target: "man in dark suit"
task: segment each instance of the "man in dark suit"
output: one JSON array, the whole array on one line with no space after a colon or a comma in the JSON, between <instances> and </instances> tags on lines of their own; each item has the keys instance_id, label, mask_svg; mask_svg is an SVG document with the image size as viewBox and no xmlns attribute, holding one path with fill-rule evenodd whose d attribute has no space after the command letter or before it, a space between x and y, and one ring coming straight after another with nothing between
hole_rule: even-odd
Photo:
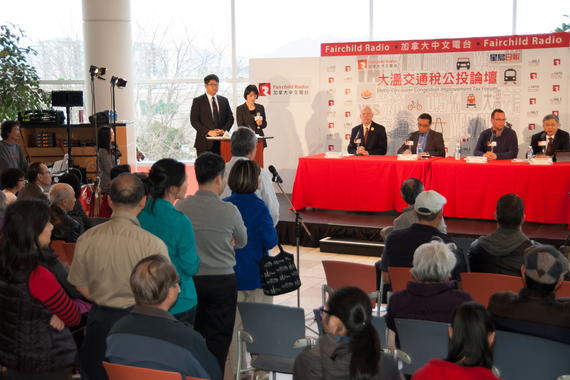
<instances>
[{"instance_id":1,"label":"man in dark suit","mask_svg":"<svg viewBox=\"0 0 570 380\"><path fill-rule=\"evenodd\" d=\"M219 87L219 79L215 74L210 74L204 78L206 94L193 99L190 117L192 127L197 131L195 142L195 147L198 155L206 151L209 151L216 154L220 154L220 141L215 141L207 140L205 136L221 136L233 126L234 119L228 99L224 97L216 95Z\"/></svg>"},{"instance_id":2,"label":"man in dark suit","mask_svg":"<svg viewBox=\"0 0 570 380\"><path fill-rule=\"evenodd\" d=\"M38 198L43 200L49 204L48 198L46 194L44 194L44 189L48 188L51 184L52 180L51 174L46 166L40 162L34 162L28 167L27 175L29 183L19 191L17 200L21 200L34 198Z\"/></svg>"},{"instance_id":3,"label":"man in dark suit","mask_svg":"<svg viewBox=\"0 0 570 380\"><path fill-rule=\"evenodd\" d=\"M372 121L373 114L370 107L367 106L362 109L360 116L362 123L352 129L348 151L349 154L367 155L385 155L387 151L387 137L385 127Z\"/></svg>"},{"instance_id":4,"label":"man in dark suit","mask_svg":"<svg viewBox=\"0 0 570 380\"><path fill-rule=\"evenodd\" d=\"M438 156L445 157L445 147L442 133L431 130L432 118L430 114L424 113L418 117L418 131L411 134L412 139L406 141L413 141L413 146L408 146L404 143L400 148L397 153L400 154L404 153L408 154L409 153L416 154L418 145L422 148L422 155Z\"/></svg>"},{"instance_id":5,"label":"man in dark suit","mask_svg":"<svg viewBox=\"0 0 570 380\"><path fill-rule=\"evenodd\" d=\"M543 118L543 125L544 131L534 134L531 139L531 146L534 153L540 155L544 154L547 156L552 156L556 151L565 150L570 150L570 136L568 132L559 129L559 117L550 113ZM539 145L539 141L544 143L547 145Z\"/></svg>"}]
</instances>

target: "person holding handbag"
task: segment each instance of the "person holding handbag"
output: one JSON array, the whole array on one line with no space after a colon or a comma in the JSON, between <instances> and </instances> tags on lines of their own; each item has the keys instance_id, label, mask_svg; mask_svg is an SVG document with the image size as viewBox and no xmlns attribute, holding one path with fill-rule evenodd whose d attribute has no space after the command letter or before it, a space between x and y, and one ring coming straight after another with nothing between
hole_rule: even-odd
<instances>
[{"instance_id":1,"label":"person holding handbag","mask_svg":"<svg viewBox=\"0 0 570 380\"><path fill-rule=\"evenodd\" d=\"M228 185L232 191L232 195L223 200L234 204L240 212L247 230L247 244L244 248L235 250L236 265L234 269L237 278L238 288L238 302L248 302L273 303L273 297L265 295L262 288L260 271L258 263L264 256L264 251L271 249L278 244L277 233L267 206L254 192L260 187L260 167L256 162L248 160L239 160L233 166L228 177ZM231 369L235 375L237 369L238 348L237 331L243 328L241 317L237 309L232 339L229 352ZM245 363L241 364L245 367Z\"/></svg>"}]
</instances>

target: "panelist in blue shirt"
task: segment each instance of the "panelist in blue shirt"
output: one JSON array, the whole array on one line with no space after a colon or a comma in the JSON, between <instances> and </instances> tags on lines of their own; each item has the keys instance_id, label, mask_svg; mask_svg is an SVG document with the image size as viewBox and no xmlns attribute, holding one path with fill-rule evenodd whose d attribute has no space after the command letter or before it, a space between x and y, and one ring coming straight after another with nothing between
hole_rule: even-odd
<instances>
[{"instance_id":1,"label":"panelist in blue shirt","mask_svg":"<svg viewBox=\"0 0 570 380\"><path fill-rule=\"evenodd\" d=\"M399 154L408 154L410 153L415 154L417 151L417 147L420 146L422 150L422 155L438 156L445 157L445 147L442 133L431 130L432 122L432 116L426 113L422 113L418 118L418 131L412 133L406 141L413 141L413 145L408 146L404 143L397 152Z\"/></svg>"}]
</instances>

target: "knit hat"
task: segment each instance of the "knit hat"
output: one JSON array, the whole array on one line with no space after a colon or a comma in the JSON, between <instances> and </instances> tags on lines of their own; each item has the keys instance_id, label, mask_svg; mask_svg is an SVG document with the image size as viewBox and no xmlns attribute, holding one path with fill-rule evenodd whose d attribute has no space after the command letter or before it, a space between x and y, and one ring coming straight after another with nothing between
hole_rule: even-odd
<instances>
[{"instance_id":1,"label":"knit hat","mask_svg":"<svg viewBox=\"0 0 570 380\"><path fill-rule=\"evenodd\" d=\"M417 197L414 206L415 210L418 214L425 215L430 215L435 214L442 210L443 206L446 202L446 198L441 195L435 191L431 190L420 193Z\"/></svg>"},{"instance_id":2,"label":"knit hat","mask_svg":"<svg viewBox=\"0 0 570 380\"><path fill-rule=\"evenodd\" d=\"M529 248L525 251L524 258L525 274L528 277L539 283L546 284L556 284L569 270L569 262L560 252L553 247L544 245L537 245Z\"/></svg>"}]
</instances>

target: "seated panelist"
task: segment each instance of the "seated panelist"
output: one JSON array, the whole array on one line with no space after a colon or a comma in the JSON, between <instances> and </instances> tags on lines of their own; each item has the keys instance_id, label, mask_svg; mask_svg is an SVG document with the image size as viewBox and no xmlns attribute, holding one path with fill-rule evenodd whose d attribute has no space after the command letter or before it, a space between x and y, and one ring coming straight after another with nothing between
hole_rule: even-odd
<instances>
[{"instance_id":1,"label":"seated panelist","mask_svg":"<svg viewBox=\"0 0 570 380\"><path fill-rule=\"evenodd\" d=\"M400 154L404 153L407 154L411 153L416 155L418 146L421 147L422 155L437 156L445 157L445 147L442 133L431 130L432 122L432 116L426 113L422 113L418 118L418 131L411 133L407 140L413 142L413 145L407 146L405 142L400 148L397 153Z\"/></svg>"},{"instance_id":2,"label":"seated panelist","mask_svg":"<svg viewBox=\"0 0 570 380\"><path fill-rule=\"evenodd\" d=\"M512 128L505 128L506 122L505 112L499 109L495 109L492 113L491 118L492 127L482 131L479 137L474 153L475 156L482 156L487 157L488 160L503 160L516 158L518 153L518 141L516 133Z\"/></svg>"},{"instance_id":3,"label":"seated panelist","mask_svg":"<svg viewBox=\"0 0 570 380\"><path fill-rule=\"evenodd\" d=\"M543 118L543 125L544 131L534 134L531 139L531 146L535 155L541 155L552 156L556 151L565 150L570 150L570 136L568 132L559 129L559 117L550 113Z\"/></svg>"},{"instance_id":4,"label":"seated panelist","mask_svg":"<svg viewBox=\"0 0 570 380\"><path fill-rule=\"evenodd\" d=\"M360 116L362 123L352 129L350 140L350 142L347 149L349 154L368 155L385 155L387 151L387 137L385 127L372 121L373 115L371 108L367 106L362 109Z\"/></svg>"}]
</instances>

